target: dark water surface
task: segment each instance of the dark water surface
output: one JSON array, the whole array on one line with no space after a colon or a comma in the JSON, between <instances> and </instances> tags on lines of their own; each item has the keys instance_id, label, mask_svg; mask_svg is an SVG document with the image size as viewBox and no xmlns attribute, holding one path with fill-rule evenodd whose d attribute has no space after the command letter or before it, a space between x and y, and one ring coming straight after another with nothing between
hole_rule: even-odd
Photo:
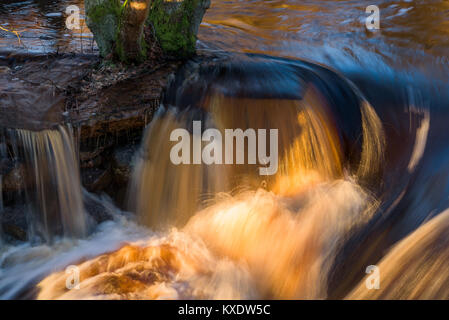
<instances>
[{"instance_id":1,"label":"dark water surface","mask_svg":"<svg viewBox=\"0 0 449 320\"><path fill-rule=\"evenodd\" d=\"M200 48L211 50L226 50L242 52L256 52L279 56L286 56L309 59L328 64L341 65L357 63L363 66L379 68L385 63L397 67L414 68L428 70L433 64L437 70L444 64L448 64L449 49L447 43L449 35L449 2L444 0L426 1L359 1L309 1L287 0L278 1L250 0L228 1L214 0L203 21L199 36ZM83 0L63 0L59 1L31 0L27 1L3 0L0 6L0 26L6 29L19 31L23 45L19 44L16 35L0 30L0 51L58 52L92 52L95 48L91 35L83 20ZM380 30L372 32L365 29L365 21L368 14L364 11L371 3L380 7ZM69 30L65 27L66 9L70 4L80 7L81 19L81 29Z\"/></svg>"},{"instance_id":2,"label":"dark water surface","mask_svg":"<svg viewBox=\"0 0 449 320\"><path fill-rule=\"evenodd\" d=\"M0 29L0 51L7 51L37 53L58 52L91 52L94 46L92 39L92 35L83 22L84 9L83 8L83 1L78 0L72 1L57 1L35 0L25 1L7 0L3 0L0 6L0 26L10 31L18 31L21 39L20 44L15 34ZM65 14L66 8L71 5L77 5L80 9L81 20L80 29L76 30L70 30L66 28L65 20L67 15Z\"/></svg>"}]
</instances>

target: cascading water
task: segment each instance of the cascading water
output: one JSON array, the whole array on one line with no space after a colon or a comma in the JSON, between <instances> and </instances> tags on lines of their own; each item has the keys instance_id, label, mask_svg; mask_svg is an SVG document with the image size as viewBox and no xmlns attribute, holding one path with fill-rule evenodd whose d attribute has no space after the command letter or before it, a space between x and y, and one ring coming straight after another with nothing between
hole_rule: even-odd
<instances>
[{"instance_id":1,"label":"cascading water","mask_svg":"<svg viewBox=\"0 0 449 320\"><path fill-rule=\"evenodd\" d=\"M54 236L81 237L87 235L87 222L84 210L78 164L78 159L71 129L60 126L56 129L35 132L22 129L9 131L11 135L15 135L18 146L18 151L25 160L27 171L32 175L33 187L26 191L29 205L28 224L30 238L37 237L50 242Z\"/></svg>"},{"instance_id":2,"label":"cascading water","mask_svg":"<svg viewBox=\"0 0 449 320\"><path fill-rule=\"evenodd\" d=\"M432 122L428 104L409 92L406 104L410 111L397 121L406 128L406 135L411 137L398 158L386 141L397 137L383 125L378 114L387 115L388 107L368 90L366 99L359 89L366 87L354 76L354 82L326 68L300 61L251 56L246 58L215 60L212 64L192 61L181 70L168 89L164 104L146 130L141 149L136 155L133 177L128 196L130 207L137 215L137 224L120 213L75 247L64 240L56 240L52 246L8 248L2 253L1 296L49 299L76 299L80 298L133 299L307 298L445 297L446 293L441 287L447 277L429 289L427 280L423 278L416 293L407 283L416 273L406 270L398 275L404 260L416 263L416 268L434 276L445 257L438 250L428 253L445 231L445 215L435 218L397 245L378 265L387 271L386 283L403 282L403 291L384 289L373 295L365 290L364 268L378 255L387 250L397 232L388 234L384 226L389 225L404 233L413 228L411 224L398 222L414 219L401 213L401 201L411 178L425 159ZM194 139L193 121L202 121L202 133L211 127L222 133L227 128L248 128L279 129L279 169L273 176L260 176L259 164L208 164L176 165L171 162L170 153L175 142L170 141L170 133L177 128L185 128L190 138ZM73 141L63 127L59 131L35 133L22 131L17 135L35 172L47 172L39 157L53 161L64 159L63 173L77 173ZM82 282L81 290L68 290L66 286L67 273L59 271L71 263L77 264ZM389 166L404 169L407 174L400 177L395 190L381 183L394 172ZM47 221L58 221L63 234L73 226L81 226L70 219L78 216L57 216ZM19 271L28 275L19 286L11 274ZM36 230L58 230L44 228L46 215L39 217ZM415 217L425 218L429 213L418 205ZM41 206L49 204L44 192L36 202ZM51 177L70 186L64 174ZM65 213L74 212L67 199ZM55 150L65 150L62 157L54 156ZM61 189L60 195L70 194L70 189ZM61 258L55 271L51 263ZM271 141L266 140L265 150L270 150ZM417 259L424 252L428 252L426 259ZM37 175L36 182L48 181ZM371 91L381 90L371 83ZM394 258L400 253L405 259Z\"/></svg>"},{"instance_id":3,"label":"cascading water","mask_svg":"<svg viewBox=\"0 0 449 320\"><path fill-rule=\"evenodd\" d=\"M66 129L38 132L20 130L10 135L12 154L24 156L33 178L33 187L28 190L28 202L33 204L29 220L31 234L48 241L1 245L0 250L0 298L81 299L204 299L311 298L382 299L449 298L447 265L449 186L447 128L449 92L447 81L447 1L387 1L379 4L382 14L381 31L367 31L363 22L367 2L339 1L224 1L216 0L200 30L199 52L205 55L184 64L165 93L163 105L145 130L141 148L136 154L131 184L128 191L128 207L135 215L119 211L106 199L97 200L111 211L112 220L101 224L84 238L68 240L86 235L87 219L84 215L76 154L71 133ZM278 129L278 171L272 176L260 176L260 164L173 164L169 154L176 142L170 140L171 131L183 128L192 142L209 129L216 129L223 138L227 129ZM75 264L80 270L80 290L67 290L65 267ZM380 290L367 290L366 267L375 264L381 272ZM200 150L221 144L215 141L199 141ZM196 133L193 124L201 120L201 131ZM313 59L314 63L281 57ZM267 139L264 148L268 153L272 144ZM340 72L321 66L319 62L335 68ZM277 56L269 58L254 51ZM211 58L208 53L223 50Z\"/></svg>"},{"instance_id":4,"label":"cascading water","mask_svg":"<svg viewBox=\"0 0 449 320\"><path fill-rule=\"evenodd\" d=\"M83 288L75 291L66 291L64 272L54 274L40 282L38 298L131 298L326 298L329 278L336 257L346 240L362 229L375 215L379 203L359 184L376 178L380 173L384 136L378 117L365 99L353 90L353 85L341 78L340 87L351 99L346 107L361 124L352 126L341 120L337 105L341 91L328 92L325 84L336 75L326 69L286 60L282 62L263 58L242 62L238 60L217 62L212 66L187 67L187 73L193 70L195 76L181 72L168 91L165 106L149 125L135 164L129 200L137 212L139 222L161 232L125 246L118 251L79 264ZM191 132L194 120L202 120L206 127L222 131L226 128L276 128L284 134L279 138L280 164L278 174L271 176L259 176L258 165L173 165L170 159L170 151L174 143L170 141L170 133L179 126ZM253 83L250 79L258 81L252 88L240 86L239 82ZM211 85L206 90L193 79L200 79ZM261 80L256 77L263 69L267 77ZM207 79L209 74L226 75L213 79ZM223 83L235 84L223 91ZM348 158L346 150L351 150L355 153ZM292 86L296 91L281 91Z\"/></svg>"},{"instance_id":5,"label":"cascading water","mask_svg":"<svg viewBox=\"0 0 449 320\"><path fill-rule=\"evenodd\" d=\"M290 61L276 62L269 59L255 58L250 61L229 61L196 67L191 66L174 81L173 88L168 90L165 110L161 110L147 130L141 151L136 163L129 200L131 210L136 211L142 222L150 227L184 225L192 215L200 209L219 192L239 192L243 189L254 189L264 185L270 190L282 195L296 194L306 185L342 178L344 169L353 163L352 173L361 179L371 179L379 174L384 139L381 124L371 106L352 89L351 85L342 79L340 86L351 98L345 111L351 120L355 118L361 125L351 126L341 120L344 114L338 108L338 94L330 93L326 96L326 87L318 87L336 76L327 69L315 67L312 71L307 64ZM277 175L259 175L258 164L225 164L224 154L219 164L173 164L170 159L170 151L174 145L170 140L170 133L177 128L185 128L192 132L192 121L202 121L204 131L209 128L216 128L224 138L226 128L279 130L279 167ZM266 141L265 149L270 151L270 142ZM194 70L194 74L189 74L189 70ZM349 158L349 149L353 154Z\"/></svg>"},{"instance_id":6,"label":"cascading water","mask_svg":"<svg viewBox=\"0 0 449 320\"><path fill-rule=\"evenodd\" d=\"M31 292L29 287L49 269L39 259L47 259L54 253L63 250L77 243L77 239L87 236L88 221L84 207L76 147L71 127L58 126L58 128L39 131L31 131L23 129L8 129L3 137L5 141L2 159L6 159L6 140L10 146L10 150L14 155L13 160L22 162L27 173L30 177L30 185L26 188L24 200L28 205L26 215L27 231L29 243L13 246L5 244L1 250L0 261L3 271L11 268L13 273L6 276L0 272L0 298L25 297ZM53 264L58 265L61 261L54 261Z\"/></svg>"},{"instance_id":7,"label":"cascading water","mask_svg":"<svg viewBox=\"0 0 449 320\"><path fill-rule=\"evenodd\" d=\"M377 290L367 290L366 282L370 279L364 279L347 297L347 299L423 299L427 300L449 298L449 292L448 286L449 282L449 277L447 269L449 258L447 251L448 243L447 235L449 230L449 210L442 213L425 224L392 248L388 254L382 259L378 265L379 269L384 273L384 277L382 281L382 287Z\"/></svg>"}]
</instances>

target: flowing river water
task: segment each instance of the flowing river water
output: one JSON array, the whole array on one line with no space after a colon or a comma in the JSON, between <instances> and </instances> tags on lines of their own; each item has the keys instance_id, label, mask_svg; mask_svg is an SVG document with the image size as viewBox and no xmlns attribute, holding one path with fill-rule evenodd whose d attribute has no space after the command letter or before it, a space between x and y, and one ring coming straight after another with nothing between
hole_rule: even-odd
<instances>
[{"instance_id":1,"label":"flowing river water","mask_svg":"<svg viewBox=\"0 0 449 320\"><path fill-rule=\"evenodd\" d=\"M36 192L29 199L35 204L30 213L30 225L44 241L30 241L15 245L3 244L0 250L0 298L81 299L211 299L406 298L449 298L448 246L449 210L449 149L447 130L449 95L449 1L378 1L381 15L379 31L369 31L365 29L366 8L372 1L229 1L213 0L200 28L198 51L218 55L212 62L196 58L182 67L166 91L163 105L146 129L140 149L135 156L133 174L128 193L128 212L119 211L107 198L83 193L79 184L76 147L71 131L64 128L34 133L24 130L8 133L21 141L30 164L35 170ZM201 121L204 130L213 128L223 133L226 128L278 129L279 170L273 176L260 176L257 165L174 165L170 160L170 132L181 127L194 137L193 121ZM7 33L0 40L0 52L97 52L90 33L84 29L72 31L64 29L64 10L71 3L83 8L80 1L8 1L0 6L0 27L21 31L21 45L15 34ZM83 211L82 196L103 203L114 218L92 229ZM366 268L376 264L380 273L380 290L368 290ZM67 289L68 265L77 266L81 282L79 289ZM57 205L49 209L50 197L42 175L48 175ZM271 142L263 146L270 151Z\"/></svg>"}]
</instances>

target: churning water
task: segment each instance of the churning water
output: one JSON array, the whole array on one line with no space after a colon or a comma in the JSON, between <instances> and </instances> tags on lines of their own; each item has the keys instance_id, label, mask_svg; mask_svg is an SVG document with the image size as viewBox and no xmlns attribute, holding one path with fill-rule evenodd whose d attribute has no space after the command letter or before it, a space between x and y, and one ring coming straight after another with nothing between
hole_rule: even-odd
<instances>
[{"instance_id":1,"label":"churning water","mask_svg":"<svg viewBox=\"0 0 449 320\"><path fill-rule=\"evenodd\" d=\"M35 169L35 193L29 202L35 205L33 228L49 241L43 244L2 245L0 252L0 298L78 299L83 298L113 299L322 298L448 298L447 241L449 194L449 146L446 133L449 103L447 1L386 1L381 4L381 30L371 33L364 29L364 1L214 1L200 30L200 51L219 54L215 60L193 59L181 69L166 91L162 107L147 128L135 160L133 176L128 195L130 214L118 211L107 199L97 200L109 208L114 219L97 226L91 235L84 236L89 224L84 216L75 147L70 131L18 132L30 165ZM279 169L274 176L259 176L258 165L173 165L170 160L170 131L183 127L193 136L192 121L201 121L204 128L279 129ZM378 265L381 276L380 290L368 290L364 282L368 265ZM65 267L79 266L80 290L68 290ZM13 3L19 15L24 6ZM56 197L49 200L48 185Z\"/></svg>"}]
</instances>

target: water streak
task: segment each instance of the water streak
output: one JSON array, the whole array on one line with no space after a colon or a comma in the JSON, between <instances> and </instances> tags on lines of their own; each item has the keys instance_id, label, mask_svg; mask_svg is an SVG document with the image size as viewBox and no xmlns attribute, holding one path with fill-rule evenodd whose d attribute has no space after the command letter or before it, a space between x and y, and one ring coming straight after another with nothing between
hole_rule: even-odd
<instances>
[{"instance_id":1,"label":"water streak","mask_svg":"<svg viewBox=\"0 0 449 320\"><path fill-rule=\"evenodd\" d=\"M29 222L31 237L36 236L42 237L48 242L56 235L62 235L70 237L84 237L87 233L87 222L84 209L81 191L81 185L77 158L72 133L70 129L61 126L54 130L47 130L36 132L25 130L16 130L19 143L23 148L23 152L28 170L33 176L34 189L28 190L28 196L31 207L30 209Z\"/></svg>"}]
</instances>

